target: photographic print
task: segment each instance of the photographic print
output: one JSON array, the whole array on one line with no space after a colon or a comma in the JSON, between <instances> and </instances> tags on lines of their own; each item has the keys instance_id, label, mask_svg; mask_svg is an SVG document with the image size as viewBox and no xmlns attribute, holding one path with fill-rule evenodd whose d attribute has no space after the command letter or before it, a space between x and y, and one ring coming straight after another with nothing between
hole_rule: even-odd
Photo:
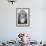
<instances>
[{"instance_id":1,"label":"photographic print","mask_svg":"<svg viewBox=\"0 0 46 46\"><path fill-rule=\"evenodd\" d=\"M28 8L16 8L16 26L20 27L23 26L21 27L26 26L30 26L30 9Z\"/></svg>"}]
</instances>

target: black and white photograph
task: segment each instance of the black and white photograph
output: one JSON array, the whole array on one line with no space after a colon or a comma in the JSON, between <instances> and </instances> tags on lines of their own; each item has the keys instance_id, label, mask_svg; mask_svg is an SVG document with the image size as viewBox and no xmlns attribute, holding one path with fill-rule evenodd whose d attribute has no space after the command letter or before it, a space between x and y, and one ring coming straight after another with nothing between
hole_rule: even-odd
<instances>
[{"instance_id":1,"label":"black and white photograph","mask_svg":"<svg viewBox=\"0 0 46 46\"><path fill-rule=\"evenodd\" d=\"M16 26L23 26L21 27L25 26L29 26L30 20L30 9L28 8L16 8Z\"/></svg>"}]
</instances>

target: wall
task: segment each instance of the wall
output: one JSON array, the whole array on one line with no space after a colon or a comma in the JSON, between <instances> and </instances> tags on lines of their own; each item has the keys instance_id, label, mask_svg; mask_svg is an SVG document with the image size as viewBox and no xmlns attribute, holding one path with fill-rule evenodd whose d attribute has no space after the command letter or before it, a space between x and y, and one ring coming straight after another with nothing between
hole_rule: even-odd
<instances>
[{"instance_id":1,"label":"wall","mask_svg":"<svg viewBox=\"0 0 46 46\"><path fill-rule=\"evenodd\" d=\"M16 4L15 2L13 6L11 3L7 2L7 0L0 0L0 40L12 40L10 39L15 40L15 38L16 38L18 33L21 32L25 32L31 35L31 38L34 40L40 41L41 40L46 40L46 35L45 37L46 33L46 15L45 11L46 13L45 4L46 6L45 2L46 2L45 0L17 0ZM30 8L30 27L16 27L16 8Z\"/></svg>"}]
</instances>

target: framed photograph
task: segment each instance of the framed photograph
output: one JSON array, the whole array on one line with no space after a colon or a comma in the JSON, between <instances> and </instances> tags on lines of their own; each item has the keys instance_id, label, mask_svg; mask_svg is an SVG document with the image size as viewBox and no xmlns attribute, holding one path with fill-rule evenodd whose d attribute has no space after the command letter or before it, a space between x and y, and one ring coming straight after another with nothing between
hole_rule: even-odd
<instances>
[{"instance_id":1,"label":"framed photograph","mask_svg":"<svg viewBox=\"0 0 46 46\"><path fill-rule=\"evenodd\" d=\"M16 8L16 25L17 27L21 27L30 26L30 9L28 8Z\"/></svg>"}]
</instances>

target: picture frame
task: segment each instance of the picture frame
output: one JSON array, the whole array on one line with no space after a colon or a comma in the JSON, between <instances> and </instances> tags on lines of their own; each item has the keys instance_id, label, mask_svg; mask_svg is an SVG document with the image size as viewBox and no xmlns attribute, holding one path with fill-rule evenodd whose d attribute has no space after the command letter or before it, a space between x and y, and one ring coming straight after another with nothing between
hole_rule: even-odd
<instances>
[{"instance_id":1,"label":"picture frame","mask_svg":"<svg viewBox=\"0 0 46 46\"><path fill-rule=\"evenodd\" d=\"M30 26L30 9L28 8L16 8L16 27L26 27Z\"/></svg>"}]
</instances>

